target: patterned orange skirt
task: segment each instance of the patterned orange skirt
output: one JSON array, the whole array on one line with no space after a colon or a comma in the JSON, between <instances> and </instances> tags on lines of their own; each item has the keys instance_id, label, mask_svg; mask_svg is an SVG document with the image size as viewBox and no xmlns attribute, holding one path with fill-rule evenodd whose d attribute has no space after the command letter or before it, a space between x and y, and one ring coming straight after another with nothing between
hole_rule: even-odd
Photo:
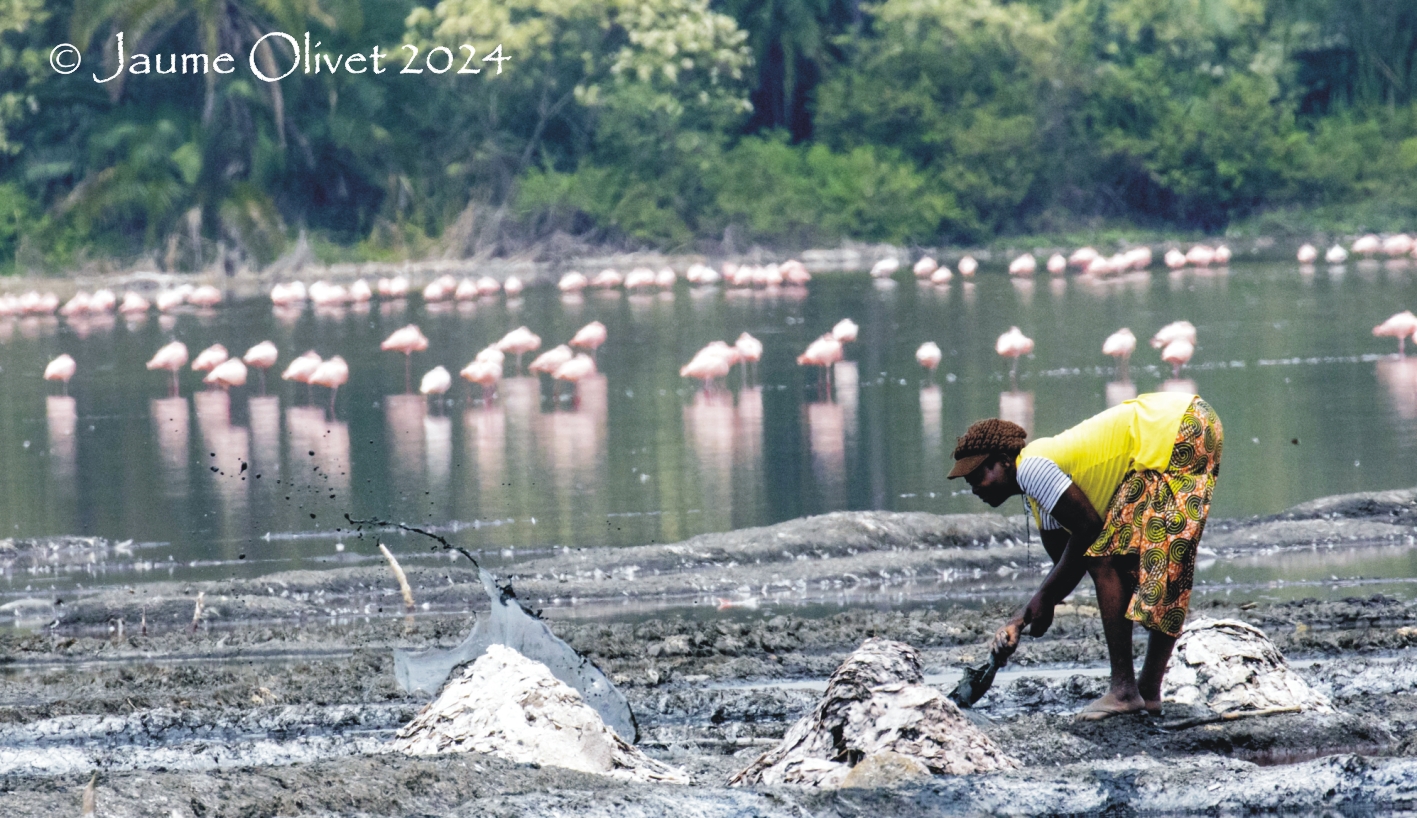
<instances>
[{"instance_id":1,"label":"patterned orange skirt","mask_svg":"<svg viewBox=\"0 0 1417 818\"><path fill-rule=\"evenodd\" d=\"M1090 557L1140 554L1137 586L1126 616L1152 630L1178 637L1187 614L1199 543L1208 515L1222 451L1223 429L1214 409L1197 397L1183 416L1170 461L1165 471L1145 470L1127 472L1109 504L1101 534L1087 552Z\"/></svg>"}]
</instances>

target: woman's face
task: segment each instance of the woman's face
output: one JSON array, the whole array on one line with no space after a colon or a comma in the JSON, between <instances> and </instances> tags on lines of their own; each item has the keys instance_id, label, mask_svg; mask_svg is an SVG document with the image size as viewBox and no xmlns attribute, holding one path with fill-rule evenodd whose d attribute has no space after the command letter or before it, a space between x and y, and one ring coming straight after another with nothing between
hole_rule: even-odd
<instances>
[{"instance_id":1,"label":"woman's face","mask_svg":"<svg viewBox=\"0 0 1417 818\"><path fill-rule=\"evenodd\" d=\"M974 494L992 507L999 507L1018 491L1010 464L1005 458L992 457L964 477Z\"/></svg>"}]
</instances>

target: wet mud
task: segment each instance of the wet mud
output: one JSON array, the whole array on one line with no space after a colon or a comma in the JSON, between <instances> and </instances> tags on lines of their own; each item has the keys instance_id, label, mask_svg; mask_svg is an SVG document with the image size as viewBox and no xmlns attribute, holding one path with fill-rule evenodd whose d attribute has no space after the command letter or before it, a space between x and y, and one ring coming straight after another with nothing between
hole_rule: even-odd
<instances>
[{"instance_id":1,"label":"wet mud","mask_svg":"<svg viewBox=\"0 0 1417 818\"><path fill-rule=\"evenodd\" d=\"M605 670L630 700L646 753L686 769L695 783L684 786L629 784L548 766L538 768L475 755L411 758L387 752L389 739L428 699L402 692L394 680L392 649L455 645L487 602L471 565L437 556L405 562L418 607L408 615L388 570L376 562L224 582L154 583L87 590L71 598L21 597L4 612L27 625L0 632L0 815L77 814L82 791L95 769L100 816L433 815L631 815L734 816L1300 812L1417 810L1417 601L1341 588L1308 598L1280 599L1262 589L1199 588L1193 614L1241 619L1263 629L1305 679L1334 702L1332 714L1292 713L1177 728L1199 711L1168 703L1162 717L1125 717L1079 725L1071 715L1104 690L1106 657L1095 607L1082 591L1061 608L1049 635L1027 641L969 717L1024 768L1004 773L913 781L871 790L730 789L724 784L813 707L830 672L868 636L904 640L919 650L928 682L950 690L961 665L982 660L989 635L1041 576L1040 548L1024 549L1021 520L989 515L938 516L860 511L640 548L570 550L497 567L528 605L541 608L554 631ZM1266 519L1214 522L1204 543L1218 563L1316 549L1407 549L1417 528L1417 490L1326 498ZM0 558L16 562L74 556L87 541L10 543Z\"/></svg>"}]
</instances>

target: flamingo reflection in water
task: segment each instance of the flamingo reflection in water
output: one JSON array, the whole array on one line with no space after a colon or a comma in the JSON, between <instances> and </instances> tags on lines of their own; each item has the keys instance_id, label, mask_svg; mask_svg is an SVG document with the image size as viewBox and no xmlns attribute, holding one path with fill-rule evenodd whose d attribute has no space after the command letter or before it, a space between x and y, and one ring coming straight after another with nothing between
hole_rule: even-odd
<instances>
[{"instance_id":1,"label":"flamingo reflection in water","mask_svg":"<svg viewBox=\"0 0 1417 818\"><path fill-rule=\"evenodd\" d=\"M1165 392L1171 392L1185 394L1195 394L1197 390L1197 386L1194 380L1187 378L1171 378L1163 381L1158 391Z\"/></svg>"},{"instance_id":2,"label":"flamingo reflection in water","mask_svg":"<svg viewBox=\"0 0 1417 818\"><path fill-rule=\"evenodd\" d=\"M479 517L495 517L496 510L507 508L508 493L505 489L506 449L506 409L500 404L489 403L482 406L468 408L463 413L464 436L468 459L476 465L479 500L475 505Z\"/></svg>"},{"instance_id":3,"label":"flamingo reflection in water","mask_svg":"<svg viewBox=\"0 0 1417 818\"><path fill-rule=\"evenodd\" d=\"M292 475L303 475L309 487L328 490L337 496L348 491L351 483L351 445L348 423L328 416L322 407L289 407L285 413L292 457L301 467L292 470Z\"/></svg>"},{"instance_id":4,"label":"flamingo reflection in water","mask_svg":"<svg viewBox=\"0 0 1417 818\"><path fill-rule=\"evenodd\" d=\"M46 416L49 440L49 451L51 466L56 480L65 486L66 491L72 491L74 487L71 483L77 474L77 443L76 439L77 419L76 401L73 397L65 395L61 396L49 395L46 399Z\"/></svg>"},{"instance_id":5,"label":"flamingo reflection in water","mask_svg":"<svg viewBox=\"0 0 1417 818\"><path fill-rule=\"evenodd\" d=\"M1378 382L1383 386L1395 414L1401 419L1410 423L1417 420L1417 358L1386 358L1376 362Z\"/></svg>"},{"instance_id":6,"label":"flamingo reflection in water","mask_svg":"<svg viewBox=\"0 0 1417 818\"><path fill-rule=\"evenodd\" d=\"M198 426L203 444L211 455L206 465L219 495L223 501L223 511L229 514L245 507L250 457L250 430L231 424L231 394L223 389L201 391L194 395Z\"/></svg>"},{"instance_id":7,"label":"flamingo reflection in water","mask_svg":"<svg viewBox=\"0 0 1417 818\"><path fill-rule=\"evenodd\" d=\"M1034 392L1028 391L1011 390L999 393L999 418L1012 422L1022 427L1031 436L1033 432L1034 422Z\"/></svg>"},{"instance_id":8,"label":"flamingo reflection in water","mask_svg":"<svg viewBox=\"0 0 1417 818\"><path fill-rule=\"evenodd\" d=\"M251 431L253 455L253 470L264 475L264 479L273 481L280 476L280 452L281 422L280 401L277 396L251 396L248 400L248 413Z\"/></svg>"},{"instance_id":9,"label":"flamingo reflection in water","mask_svg":"<svg viewBox=\"0 0 1417 818\"><path fill-rule=\"evenodd\" d=\"M159 457L159 469L168 497L186 497L188 489L188 470L190 423L190 407L187 399L179 396L150 400L150 416L153 422Z\"/></svg>"},{"instance_id":10,"label":"flamingo reflection in water","mask_svg":"<svg viewBox=\"0 0 1417 818\"><path fill-rule=\"evenodd\" d=\"M700 493L696 499L709 517L707 524L714 530L731 528L733 507L733 475L735 435L735 408L729 395L724 398L701 391L694 394L691 401L683 410L685 436L696 461L695 477Z\"/></svg>"},{"instance_id":11,"label":"flamingo reflection in water","mask_svg":"<svg viewBox=\"0 0 1417 818\"><path fill-rule=\"evenodd\" d=\"M803 409L808 429L811 469L821 494L821 503L824 508L844 508L846 499L846 414L843 406L837 403L825 402L813 402L805 405Z\"/></svg>"},{"instance_id":12,"label":"flamingo reflection in water","mask_svg":"<svg viewBox=\"0 0 1417 818\"><path fill-rule=\"evenodd\" d=\"M391 434L393 451L392 464L393 477L396 485L419 486L424 468L424 418L426 414L426 401L422 395L413 394L387 395L384 401L385 418Z\"/></svg>"},{"instance_id":13,"label":"flamingo reflection in water","mask_svg":"<svg viewBox=\"0 0 1417 818\"><path fill-rule=\"evenodd\" d=\"M946 475L944 464L942 412L942 390L937 384L931 384L920 390L919 396L922 424L922 452L925 474L925 486L944 486Z\"/></svg>"}]
</instances>

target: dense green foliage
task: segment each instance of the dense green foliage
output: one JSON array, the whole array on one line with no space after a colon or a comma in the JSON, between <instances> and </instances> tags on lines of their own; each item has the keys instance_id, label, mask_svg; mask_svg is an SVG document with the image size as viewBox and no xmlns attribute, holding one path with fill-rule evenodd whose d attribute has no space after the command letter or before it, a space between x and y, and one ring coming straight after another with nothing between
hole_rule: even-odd
<instances>
[{"instance_id":1,"label":"dense green foliage","mask_svg":"<svg viewBox=\"0 0 1417 818\"><path fill-rule=\"evenodd\" d=\"M848 0L441 0L11 0L0 12L0 265L54 270L98 258L147 256L168 269L270 262L302 231L326 258L508 252L560 234L613 244L677 249L832 242L844 237L905 243L978 242L1013 234L1116 229L1216 230L1240 222L1277 229L1412 227L1417 204L1417 6L1405 0L896 0L864 5ZM231 74L134 74L141 53L163 60L196 52L234 55ZM253 75L247 56L273 74L292 64L290 47L268 32L310 33L315 70L267 84ZM63 41L79 45L85 64L70 76L50 68L50 48ZM370 53L382 48L385 73L327 70L352 52ZM420 50L415 66L463 65L470 44L479 73L400 73L411 52ZM120 30L128 69L106 84L93 79L115 73Z\"/></svg>"}]
</instances>

